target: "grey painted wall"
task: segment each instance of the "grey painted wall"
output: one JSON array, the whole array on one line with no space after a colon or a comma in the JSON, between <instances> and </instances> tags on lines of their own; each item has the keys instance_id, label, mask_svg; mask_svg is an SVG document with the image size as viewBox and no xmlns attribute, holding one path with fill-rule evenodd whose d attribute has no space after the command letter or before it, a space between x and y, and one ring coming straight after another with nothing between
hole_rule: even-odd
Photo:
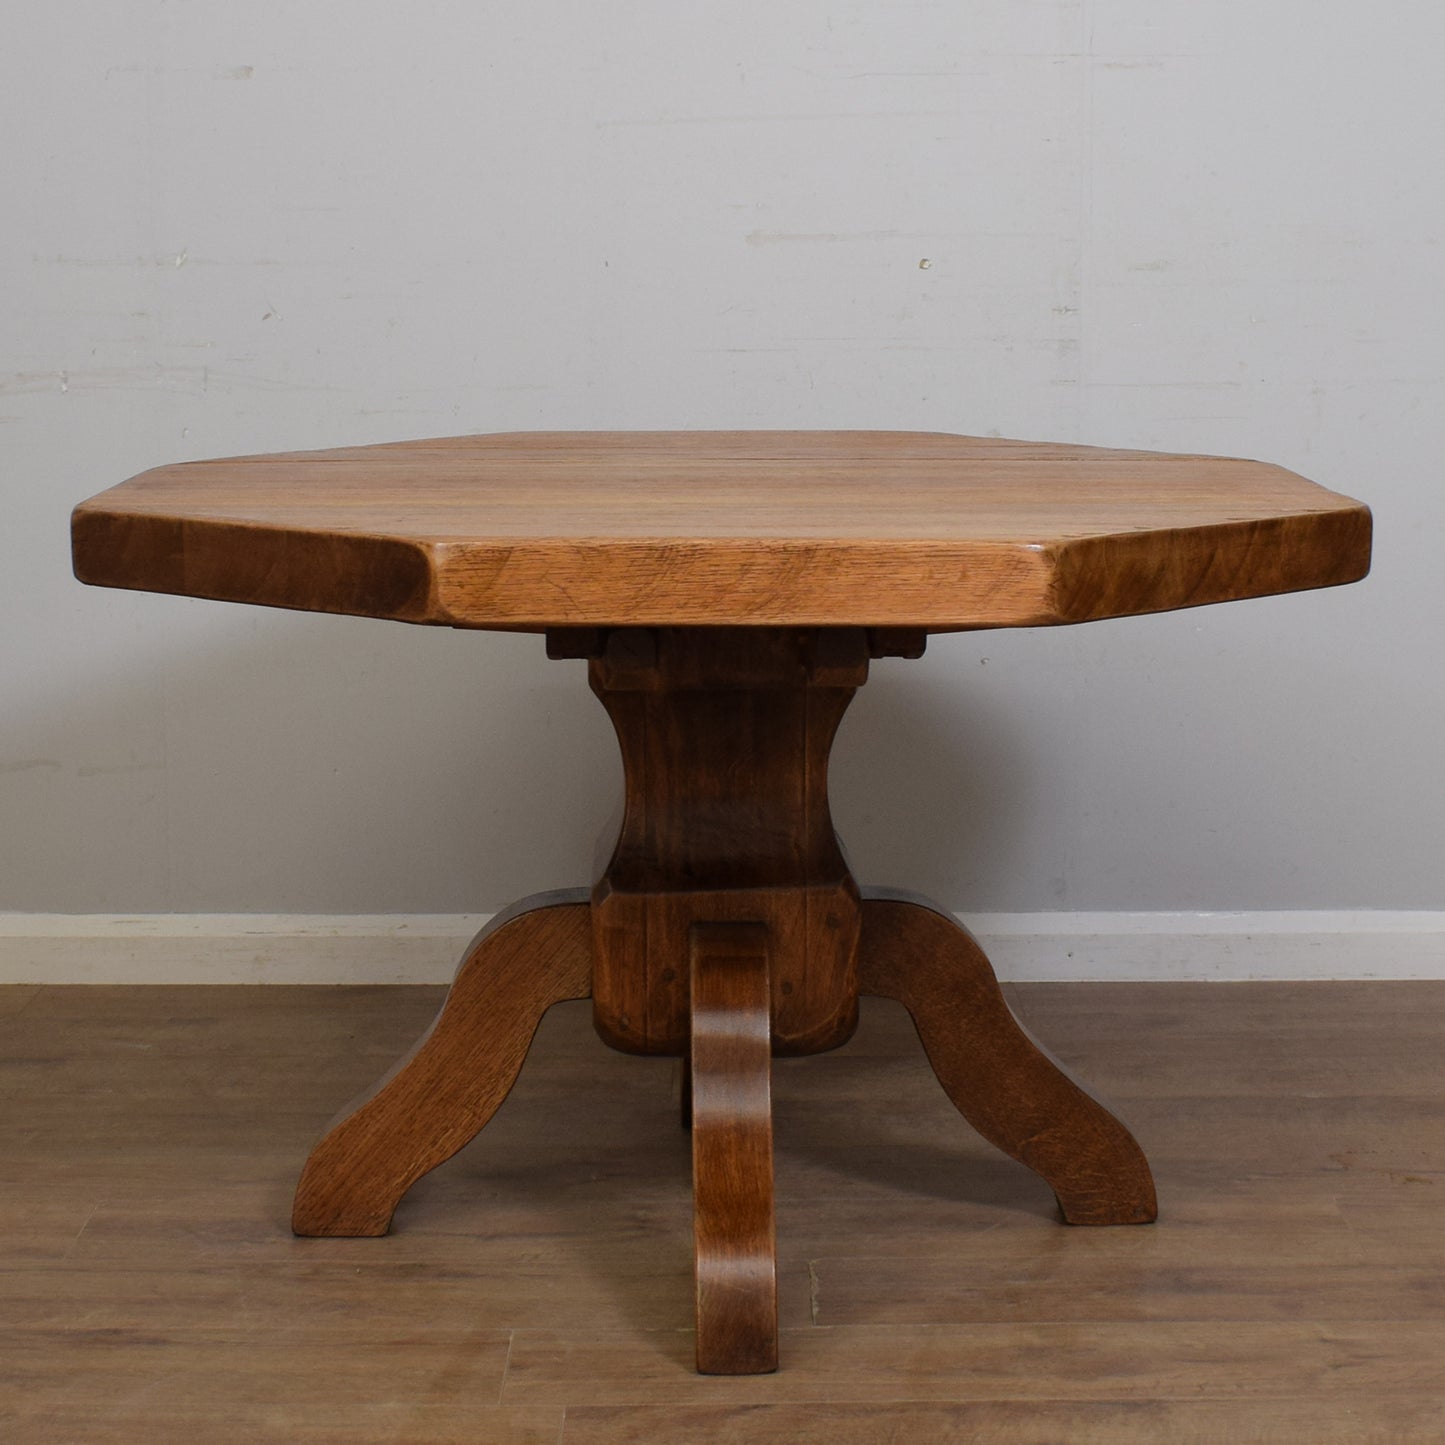
<instances>
[{"instance_id":1,"label":"grey painted wall","mask_svg":"<svg viewBox=\"0 0 1445 1445\"><path fill-rule=\"evenodd\" d=\"M27 911L487 911L536 888L583 882L620 778L609 730L577 663L547 664L538 638L460 634L79 588L68 576L66 517L72 502L147 466L185 458L511 428L835 426L939 429L1263 457L1368 500L1377 509L1377 571L1362 587L1079 628L939 637L921 662L881 662L845 724L835 760L836 813L861 876L918 886L964 909L1445 908L1445 790L1440 779L1442 579L1442 278L1445 13L1431 3L1187 4L1182 0L990 0L986 3L348 5L84 0L12 16L0 63L6 221L0 229L0 820L0 908Z\"/></svg>"}]
</instances>

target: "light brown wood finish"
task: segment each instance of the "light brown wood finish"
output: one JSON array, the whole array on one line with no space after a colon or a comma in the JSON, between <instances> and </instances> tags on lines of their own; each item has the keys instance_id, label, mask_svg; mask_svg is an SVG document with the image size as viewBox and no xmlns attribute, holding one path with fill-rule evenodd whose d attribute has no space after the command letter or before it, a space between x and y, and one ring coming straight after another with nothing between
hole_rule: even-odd
<instances>
[{"instance_id":1,"label":"light brown wood finish","mask_svg":"<svg viewBox=\"0 0 1445 1445\"><path fill-rule=\"evenodd\" d=\"M1072 1224L1101 1225L1149 1223L1157 1217L1156 1191L1147 1160L1132 1134L1029 1036L1009 1010L988 960L969 932L942 910L910 895L873 889L865 893L859 967L862 992L902 1002L913 1019L933 1070L954 1105L984 1138L1046 1179L1054 1190L1065 1220Z\"/></svg>"},{"instance_id":2,"label":"light brown wood finish","mask_svg":"<svg viewBox=\"0 0 1445 1445\"><path fill-rule=\"evenodd\" d=\"M771 1045L768 929L756 923L695 924L690 932L691 1020L690 1060L694 1206L696 1311L696 1365L699 1373L736 1375L770 1372L778 1367L778 1321L776 1286L771 1099Z\"/></svg>"},{"instance_id":3,"label":"light brown wood finish","mask_svg":"<svg viewBox=\"0 0 1445 1445\"><path fill-rule=\"evenodd\" d=\"M590 985L590 924L585 892L579 890L530 896L490 922L470 945L440 1014L418 1044L364 1099L345 1110L309 1155L293 1201L292 1230L300 1236L377 1236L387 1233L398 1202L415 1181L460 1150L486 1125L512 1089L542 1015L557 1002L588 997Z\"/></svg>"},{"instance_id":4,"label":"light brown wood finish","mask_svg":"<svg viewBox=\"0 0 1445 1445\"><path fill-rule=\"evenodd\" d=\"M482 628L542 629L567 625L901 625L936 630L1075 622L1346 583L1365 575L1371 539L1368 509L1281 468L1252 461L901 432L502 433L498 434L182 464L149 471L79 506L72 520L76 574L85 582L288 607Z\"/></svg>"},{"instance_id":5,"label":"light brown wood finish","mask_svg":"<svg viewBox=\"0 0 1445 1445\"><path fill-rule=\"evenodd\" d=\"M551 655L583 657L623 747L627 798L619 840L591 895L535 900L477 940L430 1035L313 1150L296 1195L292 1227L302 1235L382 1234L406 1188L466 1144L495 1113L516 1078L538 1019L553 1002L595 995L595 1024L608 1043L639 1054L692 1052L699 1366L716 1372L770 1370L776 1362L768 1055L827 1051L847 1041L857 1021L860 965L868 988L904 1002L952 1099L989 1139L1048 1178L1073 1222L1140 1222L1155 1214L1151 1175L1132 1136L1026 1040L975 945L938 912L875 899L860 952L860 900L828 819L826 769L833 733L873 654L919 655L927 630L1081 621L1351 581L1368 567L1369 512L1286 471L1256 463L905 433L517 434L184 465L147 473L77 508L72 525L77 576L101 584L461 626L548 629Z\"/></svg>"}]
</instances>

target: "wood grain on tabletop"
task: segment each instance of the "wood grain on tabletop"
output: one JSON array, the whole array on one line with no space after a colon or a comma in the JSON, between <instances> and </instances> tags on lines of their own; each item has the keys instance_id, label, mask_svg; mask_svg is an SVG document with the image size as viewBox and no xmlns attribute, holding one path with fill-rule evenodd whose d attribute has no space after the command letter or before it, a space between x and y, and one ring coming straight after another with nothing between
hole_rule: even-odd
<instances>
[{"instance_id":1,"label":"wood grain on tabletop","mask_svg":"<svg viewBox=\"0 0 1445 1445\"><path fill-rule=\"evenodd\" d=\"M1075 622L1346 583L1367 572L1370 546L1369 510L1280 467L1253 461L906 432L506 433L178 464L150 470L80 505L72 518L76 574L87 583L455 626L531 629L568 625L905 625L937 630Z\"/></svg>"}]
</instances>

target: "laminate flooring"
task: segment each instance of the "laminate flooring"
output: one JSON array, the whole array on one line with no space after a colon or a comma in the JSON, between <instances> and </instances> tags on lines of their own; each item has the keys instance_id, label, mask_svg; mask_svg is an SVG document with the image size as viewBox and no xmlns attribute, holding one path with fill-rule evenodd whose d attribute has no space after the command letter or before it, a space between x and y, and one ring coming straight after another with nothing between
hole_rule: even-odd
<instances>
[{"instance_id":1,"label":"laminate flooring","mask_svg":"<svg viewBox=\"0 0 1445 1445\"><path fill-rule=\"evenodd\" d=\"M1108 1229L1063 1227L1046 1185L975 1137L940 1092L901 1009L867 1000L857 1038L836 1053L774 1064L782 1369L761 1378L700 1378L692 1372L689 1140L677 1121L677 1064L612 1054L592 1034L587 1003L561 1005L546 1018L514 1094L475 1143L412 1190L386 1239L294 1239L288 1229L291 1190L309 1146L338 1108L390 1066L431 1020L442 991L399 987L13 987L0 990L0 1441L480 1442L484 1445L1016 1443L1445 1441L1445 983L1023 984L1007 991L1029 1029L1118 1110L1150 1155L1162 1202L1157 1225Z\"/></svg>"}]
</instances>

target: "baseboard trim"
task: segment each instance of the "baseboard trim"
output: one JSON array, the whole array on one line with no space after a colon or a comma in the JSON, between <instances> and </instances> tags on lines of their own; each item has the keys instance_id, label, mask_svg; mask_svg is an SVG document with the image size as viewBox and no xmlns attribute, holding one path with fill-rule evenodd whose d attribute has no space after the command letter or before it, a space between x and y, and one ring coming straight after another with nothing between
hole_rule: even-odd
<instances>
[{"instance_id":1,"label":"baseboard trim","mask_svg":"<svg viewBox=\"0 0 1445 1445\"><path fill-rule=\"evenodd\" d=\"M0 913L0 984L210 983L383 984L449 982L468 941L488 915L313 915L217 914L83 915ZM962 916L991 956L1001 978L1011 981L1445 979L1445 911L1350 911L1203 913L1125 912L990 913Z\"/></svg>"},{"instance_id":2,"label":"baseboard trim","mask_svg":"<svg viewBox=\"0 0 1445 1445\"><path fill-rule=\"evenodd\" d=\"M0 983L106 984L127 983L160 984L386 984L450 982L467 942L491 915L392 915L198 914L74 915L0 913Z\"/></svg>"},{"instance_id":3,"label":"baseboard trim","mask_svg":"<svg viewBox=\"0 0 1445 1445\"><path fill-rule=\"evenodd\" d=\"M987 950L1001 978L1018 981L1092 980L1097 981L1158 980L1195 981L1445 979L1445 911L1329 910L1216 913L1117 912L963 915L964 920Z\"/></svg>"}]
</instances>

